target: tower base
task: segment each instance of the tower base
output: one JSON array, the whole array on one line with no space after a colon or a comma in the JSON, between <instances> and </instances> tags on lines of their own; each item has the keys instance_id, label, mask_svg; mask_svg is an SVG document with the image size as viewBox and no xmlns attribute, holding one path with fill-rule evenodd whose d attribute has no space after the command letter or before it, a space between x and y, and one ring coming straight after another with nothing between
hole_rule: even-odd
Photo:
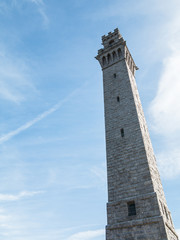
<instances>
[{"instance_id":1,"label":"tower base","mask_svg":"<svg viewBox=\"0 0 180 240\"><path fill-rule=\"evenodd\" d=\"M144 219L133 220L119 223L118 224L108 225L106 227L106 240L178 240L178 237L172 228L166 223L165 224L162 216L158 216L156 217L152 217Z\"/></svg>"}]
</instances>

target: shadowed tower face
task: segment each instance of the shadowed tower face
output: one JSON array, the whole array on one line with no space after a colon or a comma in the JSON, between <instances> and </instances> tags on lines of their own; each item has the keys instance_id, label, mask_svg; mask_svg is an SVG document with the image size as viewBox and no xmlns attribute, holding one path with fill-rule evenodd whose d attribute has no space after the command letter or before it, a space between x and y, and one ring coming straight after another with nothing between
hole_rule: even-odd
<instances>
[{"instance_id":1,"label":"shadowed tower face","mask_svg":"<svg viewBox=\"0 0 180 240\"><path fill-rule=\"evenodd\" d=\"M105 116L106 142L107 164L108 188L107 221L106 236L106 240L177 240L178 238L175 232L170 213L167 206L157 166L143 112L136 84L134 75L137 68L124 40L116 28L114 32L102 37L102 43L104 48L99 50L96 58L102 67L103 75L104 98Z\"/></svg>"}]
</instances>

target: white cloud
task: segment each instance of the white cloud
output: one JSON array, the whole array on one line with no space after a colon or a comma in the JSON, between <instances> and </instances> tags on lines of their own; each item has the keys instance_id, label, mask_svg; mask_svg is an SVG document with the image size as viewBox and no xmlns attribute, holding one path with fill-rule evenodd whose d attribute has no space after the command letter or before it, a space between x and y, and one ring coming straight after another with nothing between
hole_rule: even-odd
<instances>
[{"instance_id":1,"label":"white cloud","mask_svg":"<svg viewBox=\"0 0 180 240\"><path fill-rule=\"evenodd\" d=\"M121 1L117 0L105 5L99 10L93 14L90 15L96 20L118 17L124 17L129 19L135 15L139 15L138 16L142 15L146 16L149 15L152 17L153 14L158 15L156 14L162 13L168 15L172 13L179 4L179 0L172 0L174 1L174 5L171 3L170 5L168 1L161 0L155 1L157 0L151 0L147 1L141 0L135 2L131 1ZM131 6L131 7L128 6L132 5ZM168 9L169 11L166 10Z\"/></svg>"},{"instance_id":2,"label":"white cloud","mask_svg":"<svg viewBox=\"0 0 180 240\"><path fill-rule=\"evenodd\" d=\"M44 4L43 0L29 0L32 2L38 5L44 5Z\"/></svg>"},{"instance_id":3,"label":"white cloud","mask_svg":"<svg viewBox=\"0 0 180 240\"><path fill-rule=\"evenodd\" d=\"M179 238L180 238L180 229L177 229L176 232L177 233Z\"/></svg>"},{"instance_id":4,"label":"white cloud","mask_svg":"<svg viewBox=\"0 0 180 240\"><path fill-rule=\"evenodd\" d=\"M40 15L42 19L44 27L47 28L49 24L49 19L46 13L45 8L46 7L43 0L20 0L22 1L16 0L8 0L10 1L5 0L1 0L0 5L0 13L2 14L6 14L10 12L13 8L17 9L23 7L23 5L29 2L35 5L37 9L37 11Z\"/></svg>"},{"instance_id":5,"label":"white cloud","mask_svg":"<svg viewBox=\"0 0 180 240\"><path fill-rule=\"evenodd\" d=\"M24 131L32 126L36 123L43 119L60 108L63 104L72 98L81 88L79 88L75 90L70 94L62 100L53 106L53 107L39 115L37 117L23 125L15 130L8 133L0 137L0 144L1 144L7 141L13 137L17 135L23 131Z\"/></svg>"},{"instance_id":6,"label":"white cloud","mask_svg":"<svg viewBox=\"0 0 180 240\"><path fill-rule=\"evenodd\" d=\"M4 239L6 236L9 239L11 239L12 236L15 237L21 232L24 227L24 222L22 222L20 221L20 217L19 213L15 214L11 211L9 211L6 209L2 209L2 211L0 211L0 239Z\"/></svg>"},{"instance_id":7,"label":"white cloud","mask_svg":"<svg viewBox=\"0 0 180 240\"><path fill-rule=\"evenodd\" d=\"M150 106L150 113L153 119L154 125L155 130L160 133L167 136L168 135L175 132L180 130L180 93L179 95L180 89L179 73L180 59L180 52L179 55L177 50L177 53L173 53L169 58L164 61L164 67L162 75L159 84L158 90L156 95Z\"/></svg>"},{"instance_id":8,"label":"white cloud","mask_svg":"<svg viewBox=\"0 0 180 240\"><path fill-rule=\"evenodd\" d=\"M2 229L8 229L12 227L10 224L11 219L12 221L12 216L8 214L3 210L5 209L1 209L0 212L0 228L1 232L0 230L0 236L2 233Z\"/></svg>"},{"instance_id":9,"label":"white cloud","mask_svg":"<svg viewBox=\"0 0 180 240\"><path fill-rule=\"evenodd\" d=\"M33 192L27 191L23 191L16 195L10 194L0 194L0 201L16 201L26 197L32 197L36 195L41 194L44 192L42 191L31 191Z\"/></svg>"},{"instance_id":10,"label":"white cloud","mask_svg":"<svg viewBox=\"0 0 180 240\"><path fill-rule=\"evenodd\" d=\"M157 159L160 172L162 177L165 178L174 178L180 175L180 151L177 146L177 148L172 149L168 149L157 154Z\"/></svg>"},{"instance_id":11,"label":"white cloud","mask_svg":"<svg viewBox=\"0 0 180 240\"><path fill-rule=\"evenodd\" d=\"M47 28L49 24L49 19L46 13L45 9L45 5L43 1L44 0L28 0L37 6L38 11L41 16L43 20L44 27L45 27Z\"/></svg>"},{"instance_id":12,"label":"white cloud","mask_svg":"<svg viewBox=\"0 0 180 240\"><path fill-rule=\"evenodd\" d=\"M100 229L98 230L86 231L77 233L70 236L67 240L89 240L100 236L104 236L105 235L105 231L104 229Z\"/></svg>"},{"instance_id":13,"label":"white cloud","mask_svg":"<svg viewBox=\"0 0 180 240\"><path fill-rule=\"evenodd\" d=\"M30 91L35 91L35 87L32 84L29 78L28 69L27 65L23 59L20 59L8 53L8 51L1 44L0 46L0 98L17 103L19 103L26 99L24 95L28 95L27 92Z\"/></svg>"},{"instance_id":14,"label":"white cloud","mask_svg":"<svg viewBox=\"0 0 180 240\"><path fill-rule=\"evenodd\" d=\"M105 164L100 165L102 166L94 166L91 170L91 171L101 182L106 183L106 168Z\"/></svg>"},{"instance_id":15,"label":"white cloud","mask_svg":"<svg viewBox=\"0 0 180 240\"><path fill-rule=\"evenodd\" d=\"M1 1L0 4L0 13L3 14L6 12L7 12L7 4L6 3Z\"/></svg>"},{"instance_id":16,"label":"white cloud","mask_svg":"<svg viewBox=\"0 0 180 240\"><path fill-rule=\"evenodd\" d=\"M171 20L167 22L164 26L164 35L160 36L163 42L164 48L169 54L163 61L163 67L159 83L157 92L155 97L151 103L150 108L150 114L152 118L154 128L157 132L167 136L168 135L175 132L180 130L180 124L179 126L180 118L180 93L179 95L180 89L179 73L180 59L180 8L174 6L174 11L171 16ZM160 46L156 46L157 49Z\"/></svg>"},{"instance_id":17,"label":"white cloud","mask_svg":"<svg viewBox=\"0 0 180 240\"><path fill-rule=\"evenodd\" d=\"M163 61L163 65L162 72L160 78L156 95L151 103L149 108L149 112L151 119L152 125L152 129L157 133L163 136L164 141L164 145L157 155L157 159L160 169L161 175L166 178L172 178L180 175L180 153L179 149L180 139L180 93L179 69L180 63L180 9L177 4L177 9L174 5L174 11L167 11L169 15L168 22L165 22L164 24L160 43L164 45L163 47L166 52L166 55ZM159 45L155 46L158 50ZM172 10L172 5L169 9Z\"/></svg>"},{"instance_id":18,"label":"white cloud","mask_svg":"<svg viewBox=\"0 0 180 240\"><path fill-rule=\"evenodd\" d=\"M164 38L166 43L165 45L167 51L169 48L170 55L164 59L163 64L163 68L162 72L158 86L158 90L156 95L150 106L150 113L152 117L154 123L154 127L156 131L164 135L168 135L175 132L180 130L180 124L179 126L180 118L180 93L179 95L180 89L179 73L180 59L180 14L172 19L171 23L172 24L168 23L166 29L166 35Z\"/></svg>"}]
</instances>

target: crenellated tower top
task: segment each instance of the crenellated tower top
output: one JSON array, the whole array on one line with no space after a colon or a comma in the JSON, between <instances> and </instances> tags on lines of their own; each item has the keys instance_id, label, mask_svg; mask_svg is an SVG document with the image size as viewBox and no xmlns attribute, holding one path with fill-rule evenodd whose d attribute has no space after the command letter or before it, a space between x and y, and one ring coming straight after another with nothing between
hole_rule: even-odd
<instances>
[{"instance_id":1,"label":"crenellated tower top","mask_svg":"<svg viewBox=\"0 0 180 240\"><path fill-rule=\"evenodd\" d=\"M103 35L102 38L102 45L105 47L99 50L98 49L98 54L96 57L96 58L99 62L102 68L103 69L104 69L120 61L125 59L129 68L133 74L134 75L135 74L135 70L139 69L138 68L135 63L128 49L125 41L120 33L118 28L116 28L113 32L109 32L108 35Z\"/></svg>"},{"instance_id":2,"label":"crenellated tower top","mask_svg":"<svg viewBox=\"0 0 180 240\"><path fill-rule=\"evenodd\" d=\"M103 35L102 38L102 44L104 47L105 48L111 47L113 45L120 42L123 42L124 40L121 35L118 28L117 28L113 31L115 32L109 32L108 35Z\"/></svg>"}]
</instances>

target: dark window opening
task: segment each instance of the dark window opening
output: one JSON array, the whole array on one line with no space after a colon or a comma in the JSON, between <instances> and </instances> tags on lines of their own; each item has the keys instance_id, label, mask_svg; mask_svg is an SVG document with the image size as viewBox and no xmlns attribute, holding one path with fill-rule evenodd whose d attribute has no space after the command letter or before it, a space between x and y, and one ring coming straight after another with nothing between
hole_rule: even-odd
<instances>
[{"instance_id":1,"label":"dark window opening","mask_svg":"<svg viewBox=\"0 0 180 240\"><path fill-rule=\"evenodd\" d=\"M114 40L110 40L112 41L109 41L109 45L112 45L114 42Z\"/></svg>"},{"instance_id":2,"label":"dark window opening","mask_svg":"<svg viewBox=\"0 0 180 240\"><path fill-rule=\"evenodd\" d=\"M115 61L117 58L116 52L114 52L112 53L113 57L113 61Z\"/></svg>"},{"instance_id":3,"label":"dark window opening","mask_svg":"<svg viewBox=\"0 0 180 240\"><path fill-rule=\"evenodd\" d=\"M120 102L120 99L118 95L117 100L117 102Z\"/></svg>"},{"instance_id":4,"label":"dark window opening","mask_svg":"<svg viewBox=\"0 0 180 240\"><path fill-rule=\"evenodd\" d=\"M102 59L103 66L106 65L106 58L104 56Z\"/></svg>"},{"instance_id":5,"label":"dark window opening","mask_svg":"<svg viewBox=\"0 0 180 240\"><path fill-rule=\"evenodd\" d=\"M122 53L121 49L118 49L118 57L120 58L122 54Z\"/></svg>"},{"instance_id":6,"label":"dark window opening","mask_svg":"<svg viewBox=\"0 0 180 240\"><path fill-rule=\"evenodd\" d=\"M107 55L108 63L111 63L111 55L109 54Z\"/></svg>"},{"instance_id":7,"label":"dark window opening","mask_svg":"<svg viewBox=\"0 0 180 240\"><path fill-rule=\"evenodd\" d=\"M116 74L115 72L113 75L115 79L117 75Z\"/></svg>"},{"instance_id":8,"label":"dark window opening","mask_svg":"<svg viewBox=\"0 0 180 240\"><path fill-rule=\"evenodd\" d=\"M124 137L124 129L122 127L121 132L121 137Z\"/></svg>"},{"instance_id":9,"label":"dark window opening","mask_svg":"<svg viewBox=\"0 0 180 240\"><path fill-rule=\"evenodd\" d=\"M135 202L133 201L132 202L128 202L127 204L128 206L128 216L131 216L136 215L136 209Z\"/></svg>"}]
</instances>

